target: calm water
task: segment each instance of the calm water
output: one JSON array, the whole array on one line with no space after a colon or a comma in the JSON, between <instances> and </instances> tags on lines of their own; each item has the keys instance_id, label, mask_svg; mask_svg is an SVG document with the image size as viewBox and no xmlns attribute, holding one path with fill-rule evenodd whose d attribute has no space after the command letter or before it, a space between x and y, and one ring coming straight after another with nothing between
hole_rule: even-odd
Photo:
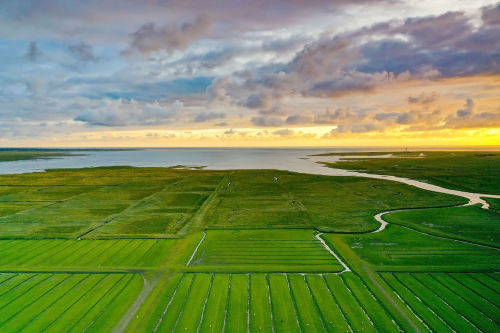
<instances>
[{"instance_id":1,"label":"calm water","mask_svg":"<svg viewBox=\"0 0 500 333\"><path fill-rule=\"evenodd\" d=\"M207 169L280 169L284 170L290 168L296 169L300 168L304 172L315 163L300 158L305 158L309 155L330 152L363 151L362 149L269 149L239 148L167 148L163 149L149 149L114 151L88 151L82 152L83 156L72 156L49 159L7 162L0 162L0 174L8 174L33 172L56 168L78 168L104 166L124 166L151 167L166 167L178 165L201 166L207 166Z\"/></svg>"}]
</instances>

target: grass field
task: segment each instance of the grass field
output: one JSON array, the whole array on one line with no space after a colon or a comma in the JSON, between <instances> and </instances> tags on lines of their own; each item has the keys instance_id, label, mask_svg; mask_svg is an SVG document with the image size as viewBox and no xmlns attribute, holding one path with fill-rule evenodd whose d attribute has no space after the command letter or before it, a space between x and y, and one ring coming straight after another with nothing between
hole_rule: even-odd
<instances>
[{"instance_id":1,"label":"grass field","mask_svg":"<svg viewBox=\"0 0 500 333\"><path fill-rule=\"evenodd\" d=\"M111 330L114 326L125 313L142 287L142 278L134 274L30 274L26 273L18 274L13 273L9 274L1 273L0 278L0 331L5 332L102 332Z\"/></svg>"},{"instance_id":2,"label":"grass field","mask_svg":"<svg viewBox=\"0 0 500 333\"><path fill-rule=\"evenodd\" d=\"M492 304L491 300L497 300L498 294L498 285L488 274L478 273L467 274L459 273L448 274L442 273L433 273L429 274L423 273L379 273L381 277L419 318L426 323L429 329L438 332L493 332L498 331L500 323L498 302Z\"/></svg>"},{"instance_id":3,"label":"grass field","mask_svg":"<svg viewBox=\"0 0 500 333\"><path fill-rule=\"evenodd\" d=\"M405 226L436 235L464 240L497 247L500 248L500 211L480 209L480 205L451 208L412 210L391 213L384 216L384 219L391 223Z\"/></svg>"},{"instance_id":4,"label":"grass field","mask_svg":"<svg viewBox=\"0 0 500 333\"><path fill-rule=\"evenodd\" d=\"M388 225L384 231L380 233L361 235L343 235L327 234L321 235L324 239L333 244L350 264L354 260L368 266L375 270L418 271L423 272L441 270L453 271L486 269L493 270L500 270L500 250L458 242L451 239L445 239L423 234L397 225Z\"/></svg>"},{"instance_id":5,"label":"grass field","mask_svg":"<svg viewBox=\"0 0 500 333\"><path fill-rule=\"evenodd\" d=\"M236 228L261 227L296 227L313 228L326 232L364 232L375 229L379 224L372 217L382 211L403 208L447 206L466 202L462 198L435 193L388 181L346 177L332 177L311 175L269 170L255 171L240 170L230 178L232 183L221 193L219 203L207 221L208 226L213 227Z\"/></svg>"},{"instance_id":6,"label":"grass field","mask_svg":"<svg viewBox=\"0 0 500 333\"><path fill-rule=\"evenodd\" d=\"M91 267L126 267L157 267L165 258L166 254L176 241L165 239L138 239L104 240L75 240L54 239L50 240L8 240L0 241L0 251L3 255L0 259L0 267L44 268Z\"/></svg>"},{"instance_id":7,"label":"grass field","mask_svg":"<svg viewBox=\"0 0 500 333\"><path fill-rule=\"evenodd\" d=\"M169 286L170 301L158 318L154 318L158 332L170 331L175 332L217 332L260 332L334 332L354 330L370 332L397 332L397 326L383 309L372 307L376 302L357 276L351 273L318 275L280 274L199 274L186 273L171 278L172 282Z\"/></svg>"},{"instance_id":8,"label":"grass field","mask_svg":"<svg viewBox=\"0 0 500 333\"><path fill-rule=\"evenodd\" d=\"M269 229L267 230L208 230L205 238L191 261L190 266L210 271L235 272L241 271L248 272L329 272L342 271L343 268L336 258L332 256L315 236L313 230L297 230Z\"/></svg>"},{"instance_id":9,"label":"grass field","mask_svg":"<svg viewBox=\"0 0 500 333\"><path fill-rule=\"evenodd\" d=\"M498 177L500 170L500 152L457 151L449 152L419 151L407 154L399 152L393 152L395 158L375 158L365 159L361 157L345 159L330 165L335 168L360 171L377 174L384 174L420 180L424 180L436 185L452 189L487 194L500 194L500 177ZM351 156L362 155L383 155L389 153L384 153L325 154L330 156L339 155L347 155ZM421 153L424 157L419 156Z\"/></svg>"},{"instance_id":10,"label":"grass field","mask_svg":"<svg viewBox=\"0 0 500 333\"><path fill-rule=\"evenodd\" d=\"M78 170L53 170L43 173L0 176L0 332L384 332L500 332L500 262L497 200L489 200L492 210L485 210L475 206L449 207L466 203L463 198L429 192L389 181L346 177L328 177L269 170L206 171L194 169L104 167ZM383 215L389 223L382 232L370 233L380 226L373 216L385 210L417 208ZM477 183L486 160L473 167L476 181L464 181L464 189ZM430 168L416 175L416 169L408 168L408 175L423 180ZM456 154L468 163L478 156Z\"/></svg>"}]
</instances>

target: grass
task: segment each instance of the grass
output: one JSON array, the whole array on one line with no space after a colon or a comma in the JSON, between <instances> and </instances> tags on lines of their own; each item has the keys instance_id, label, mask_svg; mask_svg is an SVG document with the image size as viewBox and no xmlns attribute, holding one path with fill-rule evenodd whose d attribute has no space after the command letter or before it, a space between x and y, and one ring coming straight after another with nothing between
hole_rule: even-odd
<instances>
[{"instance_id":1,"label":"grass","mask_svg":"<svg viewBox=\"0 0 500 333\"><path fill-rule=\"evenodd\" d=\"M496 200L489 200L492 209L487 211L474 206L458 208L443 207L465 203L462 198L429 192L389 181L346 177L328 177L269 170L208 171L191 168L154 168L105 167L76 170L51 170L45 173L0 176L0 332L109 332L114 330L130 332L274 332L405 332L498 331L500 312L500 261L497 250L478 245L498 246ZM474 156L463 153L456 156L477 183L492 156ZM423 208L383 215L390 223L381 233L370 233L380 225L372 218L376 213L401 208ZM327 244L352 271L348 273L315 236L319 230ZM407 176L424 177L439 169L407 167ZM447 156L435 154L426 161L446 161ZM423 158L404 159L404 163L422 163ZM484 158L476 165L466 165L475 158ZM452 177L460 169L447 166ZM471 187L474 182L466 179L462 185ZM445 183L444 174L435 178ZM477 244L465 244L457 239Z\"/></svg>"},{"instance_id":2,"label":"grass","mask_svg":"<svg viewBox=\"0 0 500 333\"><path fill-rule=\"evenodd\" d=\"M275 229L271 230L209 230L206 237L198 249L190 266L199 271L199 269L223 272L241 271L250 272L321 272L342 271L343 267L324 247L318 239L314 237L314 230L284 230Z\"/></svg>"},{"instance_id":3,"label":"grass","mask_svg":"<svg viewBox=\"0 0 500 333\"><path fill-rule=\"evenodd\" d=\"M474 151L437 152L421 151L408 154L395 153L396 158L376 158L364 159L360 157L348 160L344 159L328 166L341 169L361 171L370 173L391 175L419 180L423 180L442 187L464 191L488 194L500 194L500 179L498 175L500 168L500 152L494 152L483 153ZM426 157L418 157L421 152ZM327 154L333 156L339 154Z\"/></svg>"},{"instance_id":4,"label":"grass","mask_svg":"<svg viewBox=\"0 0 500 333\"><path fill-rule=\"evenodd\" d=\"M388 222L409 227L425 232L437 235L496 247L500 248L500 214L492 210L481 209L479 205L463 207L430 209L422 209L396 212L384 215L384 219Z\"/></svg>"},{"instance_id":5,"label":"grass","mask_svg":"<svg viewBox=\"0 0 500 333\"><path fill-rule=\"evenodd\" d=\"M177 324L180 315L184 307L185 302L189 293L190 288L192 284L194 276L193 274L186 274L178 286L171 300L167 305L166 310L162 315L155 328L154 331L163 332L170 332L174 330Z\"/></svg>"},{"instance_id":6,"label":"grass","mask_svg":"<svg viewBox=\"0 0 500 333\"><path fill-rule=\"evenodd\" d=\"M200 175L201 171L161 169L156 168L146 169L123 167L104 167L100 168L73 170L51 170L45 173L22 175L0 175L0 231L3 238L17 238L21 237L42 238L52 237L69 238L85 237L90 238L142 237L149 238L177 238L180 231L195 215L214 191L227 172L205 171Z\"/></svg>"},{"instance_id":7,"label":"grass","mask_svg":"<svg viewBox=\"0 0 500 333\"><path fill-rule=\"evenodd\" d=\"M225 319L224 332L246 332L248 327L248 319L249 315L248 302L249 295L248 294L248 280L249 276L245 274L232 274L230 278L229 299L227 305L227 310Z\"/></svg>"},{"instance_id":8,"label":"grass","mask_svg":"<svg viewBox=\"0 0 500 333\"><path fill-rule=\"evenodd\" d=\"M137 296L142 286L142 280L139 276L132 274L61 274L22 274L14 275L0 284L2 288L7 287L8 291L4 290L1 301L0 326L0 332L36 332L44 330L48 332L73 331L79 332L88 331L101 331L112 328L130 305L130 299Z\"/></svg>"},{"instance_id":9,"label":"grass","mask_svg":"<svg viewBox=\"0 0 500 333\"><path fill-rule=\"evenodd\" d=\"M250 332L273 332L273 327L270 303L270 298L267 280L265 275L261 274L250 274L250 279Z\"/></svg>"},{"instance_id":10,"label":"grass","mask_svg":"<svg viewBox=\"0 0 500 333\"><path fill-rule=\"evenodd\" d=\"M287 279L285 275L273 274L268 276L268 280L272 302L272 309L274 324L277 332L300 332L300 328L295 308L290 289L289 288Z\"/></svg>"},{"instance_id":11,"label":"grass","mask_svg":"<svg viewBox=\"0 0 500 333\"><path fill-rule=\"evenodd\" d=\"M313 228L326 232L364 232L375 229L379 225L372 217L382 211L401 208L432 207L466 203L462 198L425 191L405 185L383 180L375 180L350 177L332 177L302 174L271 170L239 170L230 178L231 184L220 194L220 201L213 213L207 220L207 224L211 227L238 228L277 228L292 227Z\"/></svg>"},{"instance_id":12,"label":"grass","mask_svg":"<svg viewBox=\"0 0 500 333\"><path fill-rule=\"evenodd\" d=\"M466 287L459 282L463 277L467 282L467 277L462 273L453 274L453 277L448 274L438 273L429 274L419 273L412 274L394 273L383 273L381 276L421 319L427 323L432 331L447 332L454 330L460 332L494 332L498 330L498 308L473 290ZM488 275L480 274L481 278Z\"/></svg>"},{"instance_id":13,"label":"grass","mask_svg":"<svg viewBox=\"0 0 500 333\"><path fill-rule=\"evenodd\" d=\"M500 269L500 258L498 254L498 250L457 242L451 239L445 239L423 234L401 226L389 224L384 231L380 233L361 235L345 235L325 234L321 236L341 253L350 264L365 265L376 271L384 270L399 271L419 271L423 272L442 271L472 271L480 269L495 270Z\"/></svg>"},{"instance_id":14,"label":"grass","mask_svg":"<svg viewBox=\"0 0 500 333\"><path fill-rule=\"evenodd\" d=\"M211 283L212 277L210 274L197 274L193 280L188 297L187 296L183 310L179 317L178 322L174 330L176 332L185 332L186 330L190 332L195 332L199 325L204 308L205 303Z\"/></svg>"},{"instance_id":15,"label":"grass","mask_svg":"<svg viewBox=\"0 0 500 333\"><path fill-rule=\"evenodd\" d=\"M321 317L317 312L317 308L305 280L305 276L292 274L287 276L292 292L295 305L296 303L297 313L302 331L307 332L324 332L325 325Z\"/></svg>"},{"instance_id":16,"label":"grass","mask_svg":"<svg viewBox=\"0 0 500 333\"><path fill-rule=\"evenodd\" d=\"M228 275L218 274L213 277L211 288L203 314L203 319L200 325L200 332L222 332L224 326L224 322L226 311L226 306L228 298L229 282L230 276Z\"/></svg>"},{"instance_id":17,"label":"grass","mask_svg":"<svg viewBox=\"0 0 500 333\"><path fill-rule=\"evenodd\" d=\"M128 239L123 240L52 240L0 241L0 247L2 254L0 261L0 267L23 267L61 269L67 269L71 267L88 267L104 269L108 267L134 268L158 267L177 240L160 239L156 240Z\"/></svg>"}]
</instances>

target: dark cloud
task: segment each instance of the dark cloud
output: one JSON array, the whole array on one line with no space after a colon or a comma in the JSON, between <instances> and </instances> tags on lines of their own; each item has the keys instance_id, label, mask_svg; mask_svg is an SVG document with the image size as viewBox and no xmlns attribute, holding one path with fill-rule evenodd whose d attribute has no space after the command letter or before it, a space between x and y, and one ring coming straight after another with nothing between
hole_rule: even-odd
<instances>
[{"instance_id":1,"label":"dark cloud","mask_svg":"<svg viewBox=\"0 0 500 333\"><path fill-rule=\"evenodd\" d=\"M29 46L27 54L27 56L30 60L34 62L38 60L41 55L40 51L39 51L37 42L33 41L31 41Z\"/></svg>"},{"instance_id":2,"label":"dark cloud","mask_svg":"<svg viewBox=\"0 0 500 333\"><path fill-rule=\"evenodd\" d=\"M218 113L212 112L208 113L202 112L195 117L193 121L197 123L204 122L212 120L220 119L224 119L226 116L226 114L224 113Z\"/></svg>"},{"instance_id":3,"label":"dark cloud","mask_svg":"<svg viewBox=\"0 0 500 333\"><path fill-rule=\"evenodd\" d=\"M215 125L213 126L218 126L223 127L228 126L230 125L226 122L224 121L222 122L213 124Z\"/></svg>"},{"instance_id":4,"label":"dark cloud","mask_svg":"<svg viewBox=\"0 0 500 333\"><path fill-rule=\"evenodd\" d=\"M438 94L435 92L430 93L430 94L423 92L419 95L409 96L407 101L411 104L430 104L434 102L438 99Z\"/></svg>"},{"instance_id":5,"label":"dark cloud","mask_svg":"<svg viewBox=\"0 0 500 333\"><path fill-rule=\"evenodd\" d=\"M166 106L162 106L158 103L150 104L141 107L133 100L128 102L121 99L115 101L106 99L101 101L99 107L84 109L72 120L86 123L90 125L101 126L106 126L155 125L163 124L176 118L183 107L183 103L178 101L174 102L170 108Z\"/></svg>"},{"instance_id":6,"label":"dark cloud","mask_svg":"<svg viewBox=\"0 0 500 333\"><path fill-rule=\"evenodd\" d=\"M456 113L457 117L462 118L469 116L473 114L474 104L473 100L471 99L467 99L466 104L464 104L464 109L459 109Z\"/></svg>"},{"instance_id":7,"label":"dark cloud","mask_svg":"<svg viewBox=\"0 0 500 333\"><path fill-rule=\"evenodd\" d=\"M281 105L282 104L276 103L270 109L264 110L259 110L259 114L261 115L268 116L283 116L287 115L288 111Z\"/></svg>"},{"instance_id":8,"label":"dark cloud","mask_svg":"<svg viewBox=\"0 0 500 333\"><path fill-rule=\"evenodd\" d=\"M272 116L261 116L259 117L252 117L251 121L254 126L265 127L279 127L283 126L284 122L284 120L280 118Z\"/></svg>"},{"instance_id":9,"label":"dark cloud","mask_svg":"<svg viewBox=\"0 0 500 333\"><path fill-rule=\"evenodd\" d=\"M329 133L325 134L322 138L333 138L347 134L360 134L374 132L384 132L385 126L381 124L374 122L363 124L356 124L352 125L350 124L342 124L331 130Z\"/></svg>"},{"instance_id":10,"label":"dark cloud","mask_svg":"<svg viewBox=\"0 0 500 333\"><path fill-rule=\"evenodd\" d=\"M427 111L426 108L419 110L414 110L397 113L396 112L386 113L378 113L372 118L378 122L372 123L374 130L378 130L396 125L406 125L405 131L428 131L450 129L464 129L487 128L495 128L500 126L500 110L482 112L480 113L475 112L475 102L471 99L467 99L463 107L452 114L446 115L441 110L437 109L433 111ZM357 127L353 126L350 130L355 131Z\"/></svg>"},{"instance_id":11,"label":"dark cloud","mask_svg":"<svg viewBox=\"0 0 500 333\"><path fill-rule=\"evenodd\" d=\"M313 123L313 117L309 116L307 116L297 115L299 114L295 115L288 116L285 122L288 125L302 125L309 124Z\"/></svg>"},{"instance_id":12,"label":"dark cloud","mask_svg":"<svg viewBox=\"0 0 500 333\"><path fill-rule=\"evenodd\" d=\"M272 103L272 99L269 95L265 94L252 94L248 96L248 97L244 102L240 103L240 105L250 109L265 109L270 108L270 107Z\"/></svg>"},{"instance_id":13,"label":"dark cloud","mask_svg":"<svg viewBox=\"0 0 500 333\"><path fill-rule=\"evenodd\" d=\"M449 115L445 120L445 124L441 127L456 129L490 128L500 127L500 110L495 111L491 112L485 112L477 113L474 111L475 107L474 101L468 98L462 109L457 110L456 114Z\"/></svg>"},{"instance_id":14,"label":"dark cloud","mask_svg":"<svg viewBox=\"0 0 500 333\"><path fill-rule=\"evenodd\" d=\"M401 113L394 112L390 112L392 113L379 113L375 115L374 119L378 121L383 121L388 119L392 119L398 116Z\"/></svg>"},{"instance_id":15,"label":"dark cloud","mask_svg":"<svg viewBox=\"0 0 500 333\"><path fill-rule=\"evenodd\" d=\"M338 40L334 40L322 41L305 46L287 66L289 71L298 73L301 78L313 80L320 80L330 75L340 72L348 64L356 60L357 53L357 49L349 44L347 40L342 39Z\"/></svg>"},{"instance_id":16,"label":"dark cloud","mask_svg":"<svg viewBox=\"0 0 500 333\"><path fill-rule=\"evenodd\" d=\"M295 131L291 129L282 129L284 130L280 130L272 132L273 134L281 136L293 136L295 133Z\"/></svg>"},{"instance_id":17,"label":"dark cloud","mask_svg":"<svg viewBox=\"0 0 500 333\"><path fill-rule=\"evenodd\" d=\"M213 24L213 20L206 15L200 15L194 22L184 22L181 26L172 24L161 27L156 27L155 23L149 23L142 26L136 31L129 35L130 40L128 49L122 53L127 54L136 51L147 54L163 50L170 53L177 50L182 50L186 49L188 45L204 36Z\"/></svg>"},{"instance_id":18,"label":"dark cloud","mask_svg":"<svg viewBox=\"0 0 500 333\"><path fill-rule=\"evenodd\" d=\"M341 122L350 122L359 120L360 116L358 114L351 112L350 108L348 107L344 109L338 109L333 112L328 109L323 114L319 114L315 115L314 119L314 123L319 124L335 124Z\"/></svg>"},{"instance_id":19,"label":"dark cloud","mask_svg":"<svg viewBox=\"0 0 500 333\"><path fill-rule=\"evenodd\" d=\"M96 62L100 59L99 58L93 54L93 46L90 44L83 42L78 42L80 43L69 45L67 48L69 53L76 61L84 63L89 62Z\"/></svg>"},{"instance_id":20,"label":"dark cloud","mask_svg":"<svg viewBox=\"0 0 500 333\"><path fill-rule=\"evenodd\" d=\"M231 99L225 88L232 82L232 78L229 76L227 77L223 77L214 79L211 84L206 89L206 93L207 99L206 106L209 108L222 105L222 104L226 103Z\"/></svg>"},{"instance_id":21,"label":"dark cloud","mask_svg":"<svg viewBox=\"0 0 500 333\"><path fill-rule=\"evenodd\" d=\"M484 22L489 25L500 25L500 2L495 5L487 6L482 8L482 13L481 17L483 21Z\"/></svg>"}]
</instances>

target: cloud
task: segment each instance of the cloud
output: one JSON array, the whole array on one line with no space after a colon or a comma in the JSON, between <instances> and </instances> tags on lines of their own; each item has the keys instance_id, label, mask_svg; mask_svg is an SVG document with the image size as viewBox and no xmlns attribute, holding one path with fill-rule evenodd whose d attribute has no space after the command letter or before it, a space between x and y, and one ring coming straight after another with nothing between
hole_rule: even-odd
<instances>
[{"instance_id":1,"label":"cloud","mask_svg":"<svg viewBox=\"0 0 500 333\"><path fill-rule=\"evenodd\" d=\"M67 49L69 53L76 61L84 63L91 62L95 62L99 61L99 58L94 55L93 52L93 46L90 44L83 42L78 42L80 43L69 45Z\"/></svg>"},{"instance_id":2,"label":"cloud","mask_svg":"<svg viewBox=\"0 0 500 333\"><path fill-rule=\"evenodd\" d=\"M232 82L232 78L229 76L226 77L223 77L214 79L210 85L206 88L206 97L207 95L206 107L209 108L220 106L230 101L230 97L225 88Z\"/></svg>"},{"instance_id":3,"label":"cloud","mask_svg":"<svg viewBox=\"0 0 500 333\"><path fill-rule=\"evenodd\" d=\"M449 115L445 120L445 124L443 127L455 129L487 128L491 128L500 127L500 109L493 112L485 112L477 113L474 111L475 107L475 102L471 99L467 99L462 109L457 110L456 114Z\"/></svg>"},{"instance_id":4,"label":"cloud","mask_svg":"<svg viewBox=\"0 0 500 333\"><path fill-rule=\"evenodd\" d=\"M456 112L457 117L462 118L469 116L473 114L474 105L474 101L471 99L467 99L466 102L466 104L464 104L464 109L461 109Z\"/></svg>"},{"instance_id":5,"label":"cloud","mask_svg":"<svg viewBox=\"0 0 500 333\"><path fill-rule=\"evenodd\" d=\"M396 112L392 112L390 113L379 113L375 115L374 119L378 121L383 121L388 119L392 119L401 114Z\"/></svg>"},{"instance_id":6,"label":"cloud","mask_svg":"<svg viewBox=\"0 0 500 333\"><path fill-rule=\"evenodd\" d=\"M482 9L481 17L483 21L484 22L488 25L500 25L500 2L495 5L492 5L484 7Z\"/></svg>"},{"instance_id":7,"label":"cloud","mask_svg":"<svg viewBox=\"0 0 500 333\"><path fill-rule=\"evenodd\" d=\"M248 96L248 97L245 102L240 103L240 105L250 109L265 109L270 108L272 103L272 99L269 95L265 94L252 94Z\"/></svg>"},{"instance_id":8,"label":"cloud","mask_svg":"<svg viewBox=\"0 0 500 333\"><path fill-rule=\"evenodd\" d=\"M41 54L38 48L38 46L37 42L33 41L31 41L26 56L32 61L34 62L38 60L40 58Z\"/></svg>"},{"instance_id":9,"label":"cloud","mask_svg":"<svg viewBox=\"0 0 500 333\"><path fill-rule=\"evenodd\" d=\"M285 122L288 125L303 125L313 123L313 117L309 116L304 116L296 114L297 115L288 116Z\"/></svg>"},{"instance_id":10,"label":"cloud","mask_svg":"<svg viewBox=\"0 0 500 333\"><path fill-rule=\"evenodd\" d=\"M183 102L175 101L170 108L163 106L156 102L152 104L148 103L143 107L139 107L136 101L132 100L128 102L121 99L115 100L103 99L98 107L83 110L72 120L86 123L90 125L101 126L107 126L154 125L163 124L176 118L179 114L183 107Z\"/></svg>"},{"instance_id":11,"label":"cloud","mask_svg":"<svg viewBox=\"0 0 500 333\"><path fill-rule=\"evenodd\" d=\"M284 120L280 118L272 116L261 116L259 117L253 117L252 116L251 121L254 126L265 127L279 127L283 126L284 122Z\"/></svg>"},{"instance_id":12,"label":"cloud","mask_svg":"<svg viewBox=\"0 0 500 333\"><path fill-rule=\"evenodd\" d=\"M199 39L205 35L214 22L206 15L199 15L193 23L185 22L179 26L171 24L160 27L156 27L155 23L150 23L143 25L136 31L129 35L129 48L122 53L126 55L136 51L145 54L161 51L165 51L171 53L177 50L185 50L189 44Z\"/></svg>"},{"instance_id":13,"label":"cloud","mask_svg":"<svg viewBox=\"0 0 500 333\"><path fill-rule=\"evenodd\" d=\"M221 112L222 113L218 113L212 112L208 113L202 112L195 117L193 121L197 123L209 121L209 120L224 119L226 116L226 114Z\"/></svg>"},{"instance_id":14,"label":"cloud","mask_svg":"<svg viewBox=\"0 0 500 333\"><path fill-rule=\"evenodd\" d=\"M46 85L45 81L40 78L35 78L25 83L27 84L26 85L26 91L30 93L35 96L39 96L45 89Z\"/></svg>"},{"instance_id":15,"label":"cloud","mask_svg":"<svg viewBox=\"0 0 500 333\"><path fill-rule=\"evenodd\" d=\"M314 123L319 124L335 124L341 122L347 122L356 121L360 119L360 115L351 112L350 107L344 109L342 108L335 110L335 112L331 112L328 108L323 114L319 114L315 115L314 119Z\"/></svg>"},{"instance_id":16,"label":"cloud","mask_svg":"<svg viewBox=\"0 0 500 333\"><path fill-rule=\"evenodd\" d=\"M219 127L229 126L229 124L227 122L223 121L224 122L216 123L215 122L214 126L221 126Z\"/></svg>"},{"instance_id":17,"label":"cloud","mask_svg":"<svg viewBox=\"0 0 500 333\"><path fill-rule=\"evenodd\" d=\"M279 103L275 103L270 109L264 110L259 110L259 114L263 115L267 115L267 116L271 115L278 116L283 116L287 115L288 111Z\"/></svg>"},{"instance_id":18,"label":"cloud","mask_svg":"<svg viewBox=\"0 0 500 333\"><path fill-rule=\"evenodd\" d=\"M419 95L411 96L408 97L408 102L411 104L430 104L436 101L439 97L437 93L433 92L429 94L423 92Z\"/></svg>"},{"instance_id":19,"label":"cloud","mask_svg":"<svg viewBox=\"0 0 500 333\"><path fill-rule=\"evenodd\" d=\"M287 66L290 72L297 72L302 79L321 80L330 75L340 72L348 64L352 62L356 59L358 53L357 48L351 46L347 40L342 39L340 40L334 40L322 41L306 45Z\"/></svg>"},{"instance_id":20,"label":"cloud","mask_svg":"<svg viewBox=\"0 0 500 333\"><path fill-rule=\"evenodd\" d=\"M284 130L280 130L272 132L273 134L281 136L293 136L295 133L295 131L291 129L282 129Z\"/></svg>"},{"instance_id":21,"label":"cloud","mask_svg":"<svg viewBox=\"0 0 500 333\"><path fill-rule=\"evenodd\" d=\"M439 76L439 71L433 70L419 74L413 74L407 71L396 75L391 72L386 72L366 73L355 70L351 70L340 73L337 77L328 80L315 83L309 90L302 93L306 96L310 96L326 98L334 98L356 93L371 93L376 91L377 89L406 82L413 80L431 78Z\"/></svg>"}]
</instances>

